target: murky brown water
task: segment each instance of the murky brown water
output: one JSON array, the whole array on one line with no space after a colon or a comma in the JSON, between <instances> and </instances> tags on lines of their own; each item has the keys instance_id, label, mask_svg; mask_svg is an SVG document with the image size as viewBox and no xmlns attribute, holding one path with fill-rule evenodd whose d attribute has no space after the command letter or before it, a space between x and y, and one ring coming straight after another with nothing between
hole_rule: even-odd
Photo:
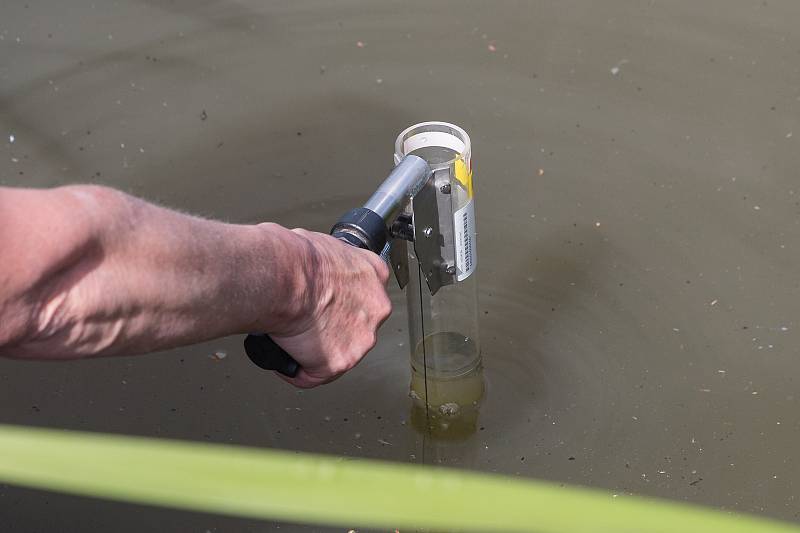
<instances>
[{"instance_id":1,"label":"murky brown water","mask_svg":"<svg viewBox=\"0 0 800 533\"><path fill-rule=\"evenodd\" d=\"M267 220L324 230L345 210L361 203L390 169L395 134L415 121L455 121L472 134L478 213L483 354L487 387L475 435L462 442L426 442L412 429L405 299L393 288L396 312L383 329L378 348L353 372L330 386L308 392L292 390L242 357L240 337L145 357L56 364L0 361L0 419L4 422L225 442L415 462L425 461L671 498L799 521L800 443L799 377L800 143L800 5L795 2L476 2L311 2L177 1L59 2L5 2L0 8L0 183L43 187L68 182L100 182L188 211L245 223ZM138 507L1 487L0 514L13 531L295 531L303 528Z\"/></svg>"}]
</instances>

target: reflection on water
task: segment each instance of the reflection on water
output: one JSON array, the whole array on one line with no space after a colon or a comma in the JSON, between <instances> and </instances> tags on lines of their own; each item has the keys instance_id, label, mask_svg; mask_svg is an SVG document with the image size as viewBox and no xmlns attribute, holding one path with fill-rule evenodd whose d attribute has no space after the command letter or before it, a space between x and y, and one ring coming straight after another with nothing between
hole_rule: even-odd
<instances>
[{"instance_id":1,"label":"reflection on water","mask_svg":"<svg viewBox=\"0 0 800 533\"><path fill-rule=\"evenodd\" d=\"M435 438L450 439L463 439L476 432L479 409L485 393L484 377L480 353L475 342L464 335L452 332L440 332L426 337L417 347L412 358L412 367L410 393L412 400L411 421L415 429Z\"/></svg>"}]
</instances>

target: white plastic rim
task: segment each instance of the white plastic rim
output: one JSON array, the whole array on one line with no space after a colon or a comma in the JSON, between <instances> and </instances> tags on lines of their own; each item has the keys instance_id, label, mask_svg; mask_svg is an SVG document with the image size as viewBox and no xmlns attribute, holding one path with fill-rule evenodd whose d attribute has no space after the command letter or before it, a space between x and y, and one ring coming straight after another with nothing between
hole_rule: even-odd
<instances>
[{"instance_id":1,"label":"white plastic rim","mask_svg":"<svg viewBox=\"0 0 800 533\"><path fill-rule=\"evenodd\" d=\"M469 164L471 153L471 141L465 130L451 123L439 121L430 121L412 125L401 132L396 139L394 159L396 165L404 157L410 153L421 148L436 146L451 149L458 154ZM447 166L452 162L446 162L440 166Z\"/></svg>"}]
</instances>

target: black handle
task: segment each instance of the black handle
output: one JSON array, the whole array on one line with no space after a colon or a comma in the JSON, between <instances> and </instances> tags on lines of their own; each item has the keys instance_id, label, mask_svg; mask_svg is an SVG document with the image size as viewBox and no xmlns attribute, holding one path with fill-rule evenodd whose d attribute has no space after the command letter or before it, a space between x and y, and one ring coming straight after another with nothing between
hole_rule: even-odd
<instances>
[{"instance_id":1,"label":"black handle","mask_svg":"<svg viewBox=\"0 0 800 533\"><path fill-rule=\"evenodd\" d=\"M274 370L288 377L295 377L299 369L299 364L269 336L264 334L251 334L246 337L244 344L245 350L251 361L261 368L267 370Z\"/></svg>"},{"instance_id":2,"label":"black handle","mask_svg":"<svg viewBox=\"0 0 800 533\"><path fill-rule=\"evenodd\" d=\"M381 252L387 240L387 230L383 219L371 210L364 208L358 208L350 211L341 217L331 231L331 235L348 245L369 250L377 254ZM251 361L264 370L274 370L289 377L295 377L300 367L296 360L278 345L266 334L249 334L244 341L245 350Z\"/></svg>"}]
</instances>

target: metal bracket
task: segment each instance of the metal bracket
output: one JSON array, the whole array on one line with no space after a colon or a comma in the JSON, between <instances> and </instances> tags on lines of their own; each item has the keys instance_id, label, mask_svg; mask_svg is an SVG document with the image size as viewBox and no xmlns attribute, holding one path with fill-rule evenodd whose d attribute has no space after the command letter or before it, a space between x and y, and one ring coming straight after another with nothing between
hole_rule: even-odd
<instances>
[{"instance_id":1,"label":"metal bracket","mask_svg":"<svg viewBox=\"0 0 800 533\"><path fill-rule=\"evenodd\" d=\"M408 246L407 241L400 238L396 238L391 241L390 247L389 262L397 280L400 289L404 289L408 283L410 278L408 256Z\"/></svg>"},{"instance_id":2,"label":"metal bracket","mask_svg":"<svg viewBox=\"0 0 800 533\"><path fill-rule=\"evenodd\" d=\"M447 261L446 257L448 249L454 255L454 247L452 231L452 214L450 204L450 195L440 192L440 180L449 183L449 169L444 169L433 174L419 192L411 199L412 213L412 222L414 234L414 250L432 296L443 286L453 283L455 270L451 268L452 263ZM440 231L444 227L444 234Z\"/></svg>"}]
</instances>

